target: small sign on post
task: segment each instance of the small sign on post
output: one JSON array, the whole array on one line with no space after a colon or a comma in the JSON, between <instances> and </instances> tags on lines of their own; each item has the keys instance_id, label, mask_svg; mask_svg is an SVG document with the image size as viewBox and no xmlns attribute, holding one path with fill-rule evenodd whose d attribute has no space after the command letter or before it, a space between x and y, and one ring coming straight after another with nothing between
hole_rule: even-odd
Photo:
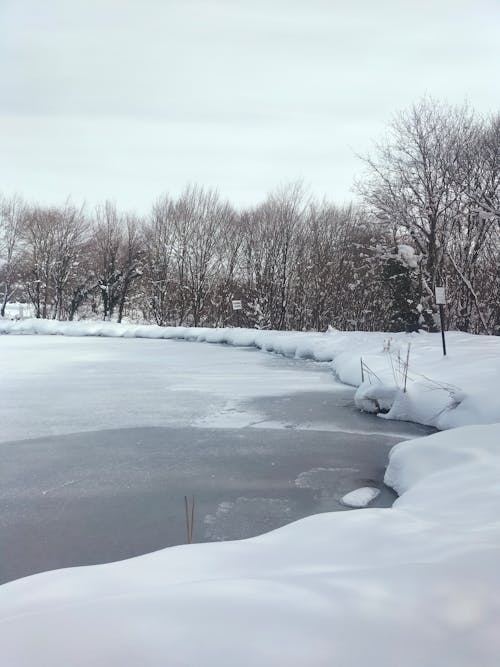
<instances>
[{"instance_id":1,"label":"small sign on post","mask_svg":"<svg viewBox=\"0 0 500 667\"><path fill-rule=\"evenodd\" d=\"M446 299L445 288L443 287L436 287L435 290L436 304L439 305L446 305Z\"/></svg>"},{"instance_id":2,"label":"small sign on post","mask_svg":"<svg viewBox=\"0 0 500 667\"><path fill-rule=\"evenodd\" d=\"M445 327L444 312L444 305L446 305L446 297L445 288L441 286L440 287L436 286L435 291L436 304L439 306L440 322L442 338L443 355L446 356Z\"/></svg>"},{"instance_id":3,"label":"small sign on post","mask_svg":"<svg viewBox=\"0 0 500 667\"><path fill-rule=\"evenodd\" d=\"M240 300L232 300L232 310L236 312L237 326L240 327L240 312L242 309L242 301Z\"/></svg>"}]
</instances>

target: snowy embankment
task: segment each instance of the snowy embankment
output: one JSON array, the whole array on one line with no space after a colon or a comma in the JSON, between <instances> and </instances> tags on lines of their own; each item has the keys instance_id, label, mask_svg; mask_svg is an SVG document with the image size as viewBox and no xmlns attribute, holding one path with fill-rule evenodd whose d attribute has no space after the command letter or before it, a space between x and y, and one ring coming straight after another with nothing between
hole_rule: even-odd
<instances>
[{"instance_id":1,"label":"snowy embankment","mask_svg":"<svg viewBox=\"0 0 500 667\"><path fill-rule=\"evenodd\" d=\"M332 368L341 381L359 388L356 399L359 408L369 411L385 410L387 418L418 422L443 429L470 424L500 423L500 398L498 392L498 379L500 375L500 337L482 336L453 332L447 334L448 356L443 358L440 334L398 334L330 331L323 333L283 332L233 328L205 328L141 326L94 321L64 322L49 320L26 319L18 321L0 320L0 333L169 339L228 344L236 346L250 346L290 357L332 362ZM404 393L403 367L408 350L410 344L408 376ZM362 383L361 358L363 362L365 383Z\"/></svg>"},{"instance_id":2,"label":"snowy embankment","mask_svg":"<svg viewBox=\"0 0 500 667\"><path fill-rule=\"evenodd\" d=\"M392 509L368 509L316 515L250 540L176 547L115 564L62 570L20 580L0 587L0 640L3 664L13 667L46 666L159 667L164 665L251 666L342 666L407 667L497 667L500 656L500 570L498 566L500 546L500 454L498 426L489 425L454 429L395 446L387 472L387 480L402 494Z\"/></svg>"},{"instance_id":3,"label":"snowy embankment","mask_svg":"<svg viewBox=\"0 0 500 667\"><path fill-rule=\"evenodd\" d=\"M49 572L0 587L0 642L3 662L10 667L47 666L157 667L165 665L249 666L346 666L404 667L496 667L500 662L500 568L500 424L500 404L496 390L500 373L500 339L453 333L448 335L449 357L442 359L439 335L400 335L330 332L324 334L122 326L89 322L75 324L35 321L0 322L0 331L7 333L47 333L174 338L252 346L290 356L330 361L341 381L360 385L362 355L368 379L358 390L358 402L366 408L386 407L388 416L434 424L450 430L396 445L391 454L385 480L401 495L391 509L367 509L313 516L259 537L244 541L176 547L119 563ZM407 392L403 392L402 363L410 341L411 345ZM361 505L366 499L366 489L354 498Z\"/></svg>"}]
</instances>

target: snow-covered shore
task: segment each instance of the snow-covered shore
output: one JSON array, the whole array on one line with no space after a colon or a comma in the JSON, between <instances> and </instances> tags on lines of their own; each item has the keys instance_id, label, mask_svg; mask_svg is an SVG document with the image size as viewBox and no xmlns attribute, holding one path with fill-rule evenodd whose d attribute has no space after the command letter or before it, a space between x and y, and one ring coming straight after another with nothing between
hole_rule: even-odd
<instances>
[{"instance_id":1,"label":"snow-covered shore","mask_svg":"<svg viewBox=\"0 0 500 667\"><path fill-rule=\"evenodd\" d=\"M401 495L391 509L365 509L316 515L250 540L176 547L119 563L51 572L0 586L0 643L3 662L10 667L117 666L123 667L177 665L225 667L236 664L247 667L292 665L406 667L496 667L500 660L500 571L497 564L500 556L500 423L500 401L496 390L500 373L500 339L455 333L448 334L449 357L442 358L439 336L427 334L402 335L331 331L325 334L222 329L160 328L90 322L65 323L30 320L15 322L0 321L2 332L171 338L252 346L288 356L330 361L341 381L361 385L361 356L371 380L358 389L359 404L370 409L370 401L386 400L390 418L411 419L449 429L434 435L401 443L392 450L385 481ZM401 390L400 359L405 359L408 341L411 345L407 393Z\"/></svg>"},{"instance_id":2,"label":"snow-covered shore","mask_svg":"<svg viewBox=\"0 0 500 667\"><path fill-rule=\"evenodd\" d=\"M115 564L55 571L24 579L0 587L0 638L3 664L13 667L89 667L157 667L161 665L262 666L345 665L467 667L497 667L500 654L499 552L500 470L499 426L489 425L454 429L398 445L393 451L386 479L402 493L392 509L367 509L316 515L251 540L177 547Z\"/></svg>"}]
</instances>

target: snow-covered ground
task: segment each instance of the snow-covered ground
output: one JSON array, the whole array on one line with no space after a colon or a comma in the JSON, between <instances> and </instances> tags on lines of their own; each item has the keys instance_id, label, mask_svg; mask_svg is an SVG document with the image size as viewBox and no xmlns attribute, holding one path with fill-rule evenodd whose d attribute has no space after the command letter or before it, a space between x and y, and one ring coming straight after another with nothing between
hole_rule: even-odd
<instances>
[{"instance_id":1,"label":"snow-covered ground","mask_svg":"<svg viewBox=\"0 0 500 667\"><path fill-rule=\"evenodd\" d=\"M385 480L401 494L392 509L370 509L316 515L261 536L244 541L177 547L118 563L46 573L5 585L0 590L0 641L3 662L10 667L103 665L110 667L181 665L286 665L416 667L496 667L500 662L500 568L500 424L500 403L497 392L500 369L500 339L453 333L448 336L449 357L442 359L439 336L423 334L408 336L332 332L325 334L258 332L247 330L200 330L147 328L94 323L0 322L3 331L158 338L184 338L253 346L294 357L330 361L341 380L359 385L361 355L373 382L358 391L360 405L385 399L391 415L437 425L449 430L395 446ZM403 393L397 351L405 359L407 342L411 342L408 391Z\"/></svg>"}]
</instances>

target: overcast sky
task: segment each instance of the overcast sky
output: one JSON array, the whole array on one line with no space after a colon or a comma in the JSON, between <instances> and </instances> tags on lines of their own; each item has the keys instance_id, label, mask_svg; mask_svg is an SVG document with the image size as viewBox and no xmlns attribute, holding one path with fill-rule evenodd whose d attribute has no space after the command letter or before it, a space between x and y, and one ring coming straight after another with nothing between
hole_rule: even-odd
<instances>
[{"instance_id":1,"label":"overcast sky","mask_svg":"<svg viewBox=\"0 0 500 667\"><path fill-rule=\"evenodd\" d=\"M477 110L485 114L500 109L500 2L496 0L177 0L0 0L0 191L7 195L17 192L44 203L60 203L68 196L91 205L110 197L122 207L144 212L163 191L176 194L189 182L215 187L238 206L259 202L275 185L301 178L313 192L340 203L351 198L352 181L362 168L355 153L367 153L373 140L380 139L392 115L427 93L455 104L467 100Z\"/></svg>"}]
</instances>

